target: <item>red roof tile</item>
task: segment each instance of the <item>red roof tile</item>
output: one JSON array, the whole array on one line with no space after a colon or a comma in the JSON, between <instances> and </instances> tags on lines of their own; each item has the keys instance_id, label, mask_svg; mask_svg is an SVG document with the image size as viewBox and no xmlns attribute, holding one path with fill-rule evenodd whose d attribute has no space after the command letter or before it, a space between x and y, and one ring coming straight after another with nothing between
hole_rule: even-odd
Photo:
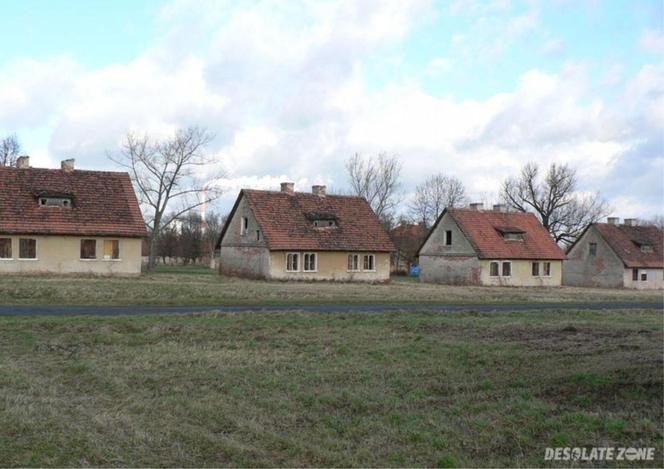
<instances>
[{"instance_id":1,"label":"red roof tile","mask_svg":"<svg viewBox=\"0 0 664 469\"><path fill-rule=\"evenodd\" d=\"M130 179L127 173L76 170L68 172L54 169L33 168L19 169L11 167L0 167L0 233L8 234L61 235L114 236L127 237L143 237L147 234L139 206ZM39 207L37 196L41 193L53 195L65 195L73 197L72 207Z\"/></svg>"},{"instance_id":2,"label":"red roof tile","mask_svg":"<svg viewBox=\"0 0 664 469\"><path fill-rule=\"evenodd\" d=\"M603 223L597 223L593 225L613 250L627 267L634 268L640 267L647 268L664 268L664 252L663 248L664 238L662 231L654 226L640 226L618 225ZM642 252L641 245L650 245L653 249L652 253Z\"/></svg>"},{"instance_id":3,"label":"red roof tile","mask_svg":"<svg viewBox=\"0 0 664 469\"><path fill-rule=\"evenodd\" d=\"M452 208L446 210L440 218L447 212L452 217L475 249L480 259L542 259L561 260L565 259L565 254L533 214L520 212L505 212ZM507 233L522 233L523 240L505 240L500 232Z\"/></svg>"},{"instance_id":4,"label":"red roof tile","mask_svg":"<svg viewBox=\"0 0 664 469\"><path fill-rule=\"evenodd\" d=\"M360 197L329 195L323 196L297 192L290 194L284 192L252 190L244 189L240 193L236 207L241 197L245 197L257 220L269 249L275 250L357 251L394 252L394 245L380 223L377 217L366 200ZM315 228L312 222L312 218L325 219L336 219L337 227ZM232 212L221 234L220 242L233 215Z\"/></svg>"}]
</instances>

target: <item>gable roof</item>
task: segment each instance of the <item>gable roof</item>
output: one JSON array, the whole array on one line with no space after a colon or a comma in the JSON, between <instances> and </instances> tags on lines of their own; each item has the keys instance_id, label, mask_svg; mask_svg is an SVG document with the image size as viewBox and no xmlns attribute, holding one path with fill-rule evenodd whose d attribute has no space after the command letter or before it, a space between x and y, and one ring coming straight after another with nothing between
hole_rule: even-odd
<instances>
[{"instance_id":1,"label":"gable roof","mask_svg":"<svg viewBox=\"0 0 664 469\"><path fill-rule=\"evenodd\" d=\"M128 174L120 172L85 171L79 170L65 171L55 169L0 167L0 234L66 235L110 236L129 237L143 237L147 235L141 212ZM72 197L72 207L40 207L38 201L39 195L48 195L54 197Z\"/></svg>"},{"instance_id":2,"label":"gable roof","mask_svg":"<svg viewBox=\"0 0 664 469\"><path fill-rule=\"evenodd\" d=\"M603 223L597 223L593 225L606 242L627 267L632 268L644 267L645 268L664 268L664 248L663 250L664 237L663 232L655 226L640 226L618 225ZM651 245L654 251L650 253L641 252L641 245Z\"/></svg>"},{"instance_id":3,"label":"gable roof","mask_svg":"<svg viewBox=\"0 0 664 469\"><path fill-rule=\"evenodd\" d=\"M221 233L217 246L219 247L242 197L246 199L262 231L263 237L270 250L354 251L394 252L394 245L366 200L360 197L329 195L321 196L308 193L296 192L292 193L243 189L240 193ZM312 219L335 219L337 226L318 228L313 226Z\"/></svg>"},{"instance_id":4,"label":"gable roof","mask_svg":"<svg viewBox=\"0 0 664 469\"><path fill-rule=\"evenodd\" d=\"M565 254L533 214L521 212L503 212L484 210L449 208L442 213L422 246L425 244L445 214L449 214L466 237L475 250L480 259L540 259L561 260L565 259ZM505 240L501 233L517 233L522 234L523 240Z\"/></svg>"}]
</instances>

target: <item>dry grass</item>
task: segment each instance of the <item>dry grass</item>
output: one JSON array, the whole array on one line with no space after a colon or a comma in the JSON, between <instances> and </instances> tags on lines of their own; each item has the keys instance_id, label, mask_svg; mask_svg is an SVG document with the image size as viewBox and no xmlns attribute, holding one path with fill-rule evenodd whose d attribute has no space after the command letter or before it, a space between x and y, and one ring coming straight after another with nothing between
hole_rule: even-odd
<instances>
[{"instance_id":1,"label":"dry grass","mask_svg":"<svg viewBox=\"0 0 664 469\"><path fill-rule=\"evenodd\" d=\"M662 466L663 323L661 311L559 311L525 313L403 314L210 314L189 316L67 317L0 317L0 462L11 466L540 466L546 446L656 446L658 460L642 465Z\"/></svg>"},{"instance_id":2,"label":"dry grass","mask_svg":"<svg viewBox=\"0 0 664 469\"><path fill-rule=\"evenodd\" d=\"M194 275L157 273L136 278L106 278L39 276L0 277L0 305L7 305L181 305L291 304L332 303L506 303L547 302L662 302L662 291L644 292L616 289L592 289L565 287L549 288L487 287L452 286L427 284L397 278L389 284L378 285L343 283L270 282L246 280L209 275Z\"/></svg>"}]
</instances>

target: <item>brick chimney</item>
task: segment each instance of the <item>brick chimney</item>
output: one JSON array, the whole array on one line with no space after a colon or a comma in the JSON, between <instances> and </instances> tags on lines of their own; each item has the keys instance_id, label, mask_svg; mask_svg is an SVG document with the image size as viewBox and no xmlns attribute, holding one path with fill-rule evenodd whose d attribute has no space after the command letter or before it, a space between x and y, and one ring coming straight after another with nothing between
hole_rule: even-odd
<instances>
[{"instance_id":1,"label":"brick chimney","mask_svg":"<svg viewBox=\"0 0 664 469\"><path fill-rule=\"evenodd\" d=\"M326 195L326 186L324 185L313 185L312 188L312 194L316 195L320 197L325 197Z\"/></svg>"},{"instance_id":2,"label":"brick chimney","mask_svg":"<svg viewBox=\"0 0 664 469\"><path fill-rule=\"evenodd\" d=\"M16 161L16 168L21 169L26 169L30 168L29 159L30 157L27 155L22 155L24 156L19 156Z\"/></svg>"},{"instance_id":3,"label":"brick chimney","mask_svg":"<svg viewBox=\"0 0 664 469\"><path fill-rule=\"evenodd\" d=\"M74 171L75 167L75 159L71 159L62 160L61 163L61 170L66 172L70 172Z\"/></svg>"},{"instance_id":4,"label":"brick chimney","mask_svg":"<svg viewBox=\"0 0 664 469\"><path fill-rule=\"evenodd\" d=\"M637 219L635 218L625 218L624 221L624 225L629 226L636 226L637 224Z\"/></svg>"},{"instance_id":5,"label":"brick chimney","mask_svg":"<svg viewBox=\"0 0 664 469\"><path fill-rule=\"evenodd\" d=\"M469 205L470 209L475 210L482 210L484 204L480 202L476 203L470 203Z\"/></svg>"},{"instance_id":6,"label":"brick chimney","mask_svg":"<svg viewBox=\"0 0 664 469\"><path fill-rule=\"evenodd\" d=\"M503 213L507 212L507 205L505 204L494 204L493 207L493 211L497 212L501 212Z\"/></svg>"},{"instance_id":7,"label":"brick chimney","mask_svg":"<svg viewBox=\"0 0 664 469\"><path fill-rule=\"evenodd\" d=\"M618 225L620 222L620 218L618 217L608 217L607 219L607 223L613 225Z\"/></svg>"},{"instance_id":8,"label":"brick chimney","mask_svg":"<svg viewBox=\"0 0 664 469\"><path fill-rule=\"evenodd\" d=\"M292 182L282 182L281 185L281 192L292 194L294 193L294 183Z\"/></svg>"}]
</instances>

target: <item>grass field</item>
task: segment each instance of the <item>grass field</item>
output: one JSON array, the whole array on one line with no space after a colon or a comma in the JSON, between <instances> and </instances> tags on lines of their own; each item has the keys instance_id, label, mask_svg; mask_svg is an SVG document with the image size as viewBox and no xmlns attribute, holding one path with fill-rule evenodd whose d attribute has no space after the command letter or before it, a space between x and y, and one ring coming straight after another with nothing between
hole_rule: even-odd
<instances>
[{"instance_id":1,"label":"grass field","mask_svg":"<svg viewBox=\"0 0 664 469\"><path fill-rule=\"evenodd\" d=\"M7 466L525 466L542 465L546 446L656 446L657 461L619 464L662 467L663 324L661 311L562 311L522 313L406 314L225 314L105 317L0 317L0 465Z\"/></svg>"},{"instance_id":2,"label":"grass field","mask_svg":"<svg viewBox=\"0 0 664 469\"><path fill-rule=\"evenodd\" d=\"M454 286L423 284L404 277L395 277L390 284L374 285L351 283L311 282L272 282L245 280L218 276L213 270L202 267L188 267L162 268L157 273L136 278L113 278L62 276L0 276L0 305L235 305L246 304L379 303L466 303L569 302L614 302L629 301L652 302L662 301L662 291L648 292L617 289L592 289L565 287L546 288L484 287Z\"/></svg>"}]
</instances>

